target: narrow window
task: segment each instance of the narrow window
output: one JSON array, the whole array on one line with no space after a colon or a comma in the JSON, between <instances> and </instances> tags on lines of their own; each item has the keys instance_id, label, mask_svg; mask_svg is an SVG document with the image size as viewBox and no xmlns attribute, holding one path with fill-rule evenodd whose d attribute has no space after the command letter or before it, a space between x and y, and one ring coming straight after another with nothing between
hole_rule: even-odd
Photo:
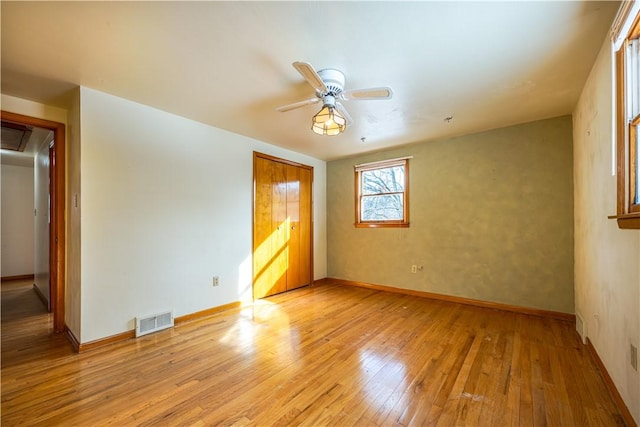
<instances>
[{"instance_id":1,"label":"narrow window","mask_svg":"<svg viewBox=\"0 0 640 427\"><path fill-rule=\"evenodd\" d=\"M409 227L408 210L408 198L409 176L408 158L403 158L377 162L355 165L356 199L356 227Z\"/></svg>"},{"instance_id":2,"label":"narrow window","mask_svg":"<svg viewBox=\"0 0 640 427\"><path fill-rule=\"evenodd\" d=\"M640 27L640 14L637 7L633 13L629 13L632 9L627 9L623 14L625 22L632 22L627 30L618 34L618 40L622 40L616 52L616 130L617 160L617 204L616 217L620 228L640 228L640 163L638 157L640 150ZM624 24L618 28L625 28Z\"/></svg>"},{"instance_id":3,"label":"narrow window","mask_svg":"<svg viewBox=\"0 0 640 427\"><path fill-rule=\"evenodd\" d=\"M630 199L632 202L629 208L631 212L640 212L640 163L638 160L638 154L640 150L640 116L637 116L632 122L630 126L630 159L631 163L630 170L631 175L630 178L631 189L630 194Z\"/></svg>"},{"instance_id":4,"label":"narrow window","mask_svg":"<svg viewBox=\"0 0 640 427\"><path fill-rule=\"evenodd\" d=\"M635 36L637 38L627 41L626 51L626 57L627 67L625 75L625 80L627 103L627 118L629 122L628 135L629 146L630 196L631 203L629 207L630 212L640 212L640 191L638 191L638 126L640 122L640 38L640 34ZM639 26L638 21L635 26Z\"/></svg>"}]
</instances>

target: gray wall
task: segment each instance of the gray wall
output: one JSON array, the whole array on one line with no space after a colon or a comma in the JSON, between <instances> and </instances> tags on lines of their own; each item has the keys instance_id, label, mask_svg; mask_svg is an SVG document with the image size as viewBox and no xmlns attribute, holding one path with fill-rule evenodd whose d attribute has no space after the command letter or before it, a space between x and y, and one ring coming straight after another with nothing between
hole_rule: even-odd
<instances>
[{"instance_id":1,"label":"gray wall","mask_svg":"<svg viewBox=\"0 0 640 427\"><path fill-rule=\"evenodd\" d=\"M398 149L329 162L327 169L328 277L348 280L569 313L574 312L573 263L572 121L569 115L440 141L417 144ZM355 229L354 224L354 164L412 155L410 162L410 227L389 229ZM421 272L411 273L412 264L424 266Z\"/></svg>"}]
</instances>

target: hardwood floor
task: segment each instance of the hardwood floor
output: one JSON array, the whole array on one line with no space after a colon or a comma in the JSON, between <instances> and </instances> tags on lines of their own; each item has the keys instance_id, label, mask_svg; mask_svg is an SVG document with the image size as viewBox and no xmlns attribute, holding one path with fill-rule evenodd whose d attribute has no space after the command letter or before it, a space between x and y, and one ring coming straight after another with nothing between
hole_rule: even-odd
<instances>
[{"instance_id":1,"label":"hardwood floor","mask_svg":"<svg viewBox=\"0 0 640 427\"><path fill-rule=\"evenodd\" d=\"M262 425L363 426L387 425L488 426L596 426L625 425L584 345L580 343L572 323L373 290L329 284L304 288L259 301L252 307L226 312L143 337L76 355L63 335L50 336L51 320L28 283L24 286L2 284L2 425L92 426L97 425Z\"/></svg>"}]
</instances>

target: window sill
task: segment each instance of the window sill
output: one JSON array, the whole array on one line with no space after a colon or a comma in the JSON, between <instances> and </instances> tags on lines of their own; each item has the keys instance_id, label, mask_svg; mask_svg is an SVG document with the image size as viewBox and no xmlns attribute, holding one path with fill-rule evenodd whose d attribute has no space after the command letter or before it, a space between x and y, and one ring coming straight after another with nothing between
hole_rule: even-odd
<instances>
[{"instance_id":1,"label":"window sill","mask_svg":"<svg viewBox=\"0 0 640 427\"><path fill-rule=\"evenodd\" d=\"M614 215L607 217L610 219L616 219L620 229L640 229L640 213L632 213L628 214Z\"/></svg>"},{"instance_id":2,"label":"window sill","mask_svg":"<svg viewBox=\"0 0 640 427\"><path fill-rule=\"evenodd\" d=\"M407 228L409 227L409 223L356 223L355 226L357 228Z\"/></svg>"}]
</instances>

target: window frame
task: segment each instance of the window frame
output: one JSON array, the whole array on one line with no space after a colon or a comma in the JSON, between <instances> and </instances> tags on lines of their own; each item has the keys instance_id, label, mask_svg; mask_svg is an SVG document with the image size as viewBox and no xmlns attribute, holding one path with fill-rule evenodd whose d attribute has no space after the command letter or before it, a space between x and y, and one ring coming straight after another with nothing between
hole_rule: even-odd
<instances>
[{"instance_id":1,"label":"window frame","mask_svg":"<svg viewBox=\"0 0 640 427\"><path fill-rule=\"evenodd\" d=\"M399 158L362 164L354 166L355 182L355 228L404 228L409 227L409 161L410 157ZM374 170L386 169L401 166L405 169L404 170L403 210L403 218L399 220L376 220L372 221L362 220L362 202L363 198L362 189L362 180L363 172Z\"/></svg>"},{"instance_id":2,"label":"window frame","mask_svg":"<svg viewBox=\"0 0 640 427\"><path fill-rule=\"evenodd\" d=\"M616 119L616 163L617 185L616 217L619 229L640 229L640 203L636 203L640 190L637 185L636 175L638 171L638 151L636 138L638 137L636 128L640 123L640 114L630 118L628 112L627 63L627 46L631 40L640 39L640 12L636 11L635 15L632 19L632 25L624 36L624 40L615 53Z\"/></svg>"}]
</instances>

